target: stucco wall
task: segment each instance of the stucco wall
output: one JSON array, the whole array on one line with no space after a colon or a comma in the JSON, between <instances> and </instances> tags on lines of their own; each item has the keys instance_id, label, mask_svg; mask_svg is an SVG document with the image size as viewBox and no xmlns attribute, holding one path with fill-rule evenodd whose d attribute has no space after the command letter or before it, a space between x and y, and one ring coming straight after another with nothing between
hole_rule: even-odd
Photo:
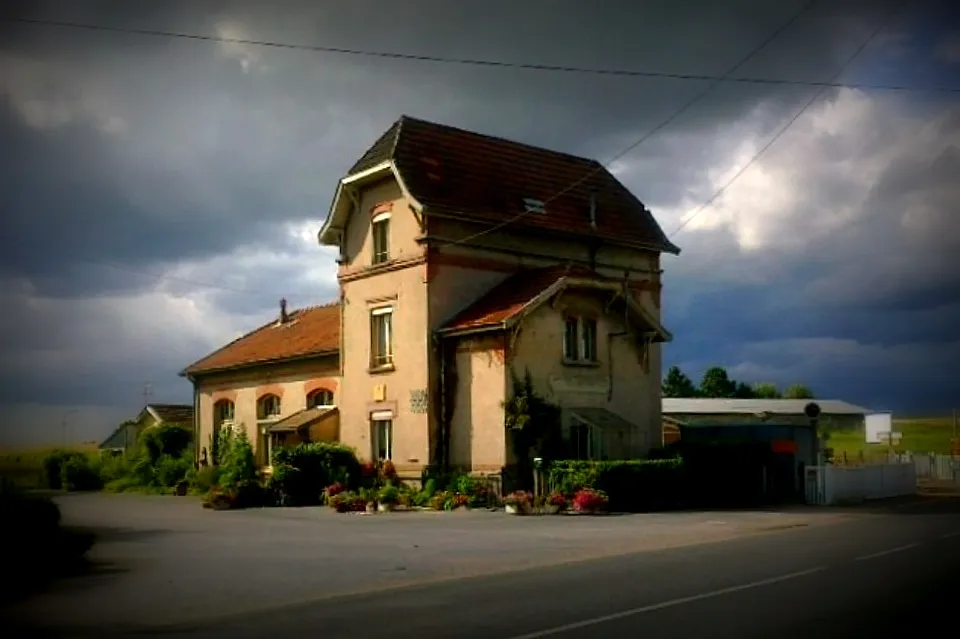
<instances>
[{"instance_id":1,"label":"stucco wall","mask_svg":"<svg viewBox=\"0 0 960 639\"><path fill-rule=\"evenodd\" d=\"M604 446L610 456L639 457L660 443L660 365L658 348L651 347L649 369L641 360L641 352L631 337L621 336L608 341L607 334L625 331L624 318L604 313L605 303L599 296L571 292L563 295L555 307L546 304L523 320L517 339L509 354L509 366L518 378L522 378L526 370L530 371L536 392L563 409L564 428L568 429L572 418L567 409L578 407L605 408L634 425L628 440L605 439ZM592 366L566 364L563 360L562 342L564 329L563 314L565 310L575 313L588 313L597 318L598 345L598 362Z\"/></svg>"},{"instance_id":2,"label":"stucco wall","mask_svg":"<svg viewBox=\"0 0 960 639\"><path fill-rule=\"evenodd\" d=\"M342 347L342 368L345 382L339 403L341 441L355 448L361 458L368 459L373 455L370 417L372 412L386 410L393 411L393 461L401 476L418 478L422 468L430 459L427 413L411 410L412 395L428 390L428 354L430 346L427 322L426 262L423 249L414 240L420 234L418 221L395 182L386 181L362 191L359 205L346 225L344 248L345 261L339 273L343 298ZM385 306L392 307L392 321L394 366L392 370L372 371L370 366L371 336L370 310ZM391 211L389 238L390 262L372 266L372 247L371 218L374 212ZM382 387L385 394L383 401L376 398L377 387Z\"/></svg>"},{"instance_id":3,"label":"stucco wall","mask_svg":"<svg viewBox=\"0 0 960 639\"><path fill-rule=\"evenodd\" d=\"M494 337L463 339L456 344L455 372L456 378L456 390L451 422L450 462L454 466L479 473L498 473L507 462L503 401L505 397L506 383L503 338L499 335Z\"/></svg>"},{"instance_id":4,"label":"stucco wall","mask_svg":"<svg viewBox=\"0 0 960 639\"><path fill-rule=\"evenodd\" d=\"M244 370L210 375L199 379L199 440L196 445L198 454L201 448L211 449L214 421L214 405L222 399L232 400L235 405L234 424L242 427L258 454L259 437L257 431L257 399L268 391L279 395L281 400L281 419L306 408L307 395L314 390L323 388L334 392L334 402L340 403L341 383L337 356L331 356L300 362L262 366Z\"/></svg>"}]
</instances>

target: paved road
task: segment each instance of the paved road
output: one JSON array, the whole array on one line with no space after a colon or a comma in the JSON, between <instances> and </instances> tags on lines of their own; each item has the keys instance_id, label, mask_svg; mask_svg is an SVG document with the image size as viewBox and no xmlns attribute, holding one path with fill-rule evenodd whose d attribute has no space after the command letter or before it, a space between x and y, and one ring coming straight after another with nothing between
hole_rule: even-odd
<instances>
[{"instance_id":1,"label":"paved road","mask_svg":"<svg viewBox=\"0 0 960 639\"><path fill-rule=\"evenodd\" d=\"M394 639L435 637L501 639L616 637L696 638L802 637L903 636L903 632L920 632L934 626L956 628L953 612L960 593L960 513L955 502L938 501L928 506L882 514L829 526L805 528L708 545L642 553L498 576L469 579L437 585L288 607L220 620L214 624L167 632L164 636L198 639L202 637L301 637L309 634L332 638L390 637Z\"/></svg>"}]
</instances>

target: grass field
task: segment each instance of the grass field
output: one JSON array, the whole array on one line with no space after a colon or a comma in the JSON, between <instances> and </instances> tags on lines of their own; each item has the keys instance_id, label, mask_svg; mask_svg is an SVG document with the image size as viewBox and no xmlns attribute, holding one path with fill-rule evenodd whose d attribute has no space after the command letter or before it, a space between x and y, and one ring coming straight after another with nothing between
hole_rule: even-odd
<instances>
[{"instance_id":1,"label":"grass field","mask_svg":"<svg viewBox=\"0 0 960 639\"><path fill-rule=\"evenodd\" d=\"M43 487L42 468L43 460L51 453L56 450L63 450L65 447L48 446L17 449L0 449L0 475L25 488L38 488ZM97 444L81 444L67 447L67 449L87 453L92 455L97 452Z\"/></svg>"},{"instance_id":2,"label":"grass field","mask_svg":"<svg viewBox=\"0 0 960 639\"><path fill-rule=\"evenodd\" d=\"M894 449L901 452L950 454L951 448L951 440L954 436L953 421L950 417L933 418L906 418L893 420L893 430L903 434L902 440ZM866 444L863 432L841 432L835 431L830 434L828 444L838 456L846 452L849 457L858 457L861 451L866 455L881 453L888 447L883 444Z\"/></svg>"}]
</instances>

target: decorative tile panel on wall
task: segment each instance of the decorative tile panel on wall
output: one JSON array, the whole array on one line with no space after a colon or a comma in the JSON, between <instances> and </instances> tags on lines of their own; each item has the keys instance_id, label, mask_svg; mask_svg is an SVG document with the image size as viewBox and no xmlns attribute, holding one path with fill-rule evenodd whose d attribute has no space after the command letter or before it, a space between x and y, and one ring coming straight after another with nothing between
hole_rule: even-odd
<instances>
[{"instance_id":1,"label":"decorative tile panel on wall","mask_svg":"<svg viewBox=\"0 0 960 639\"><path fill-rule=\"evenodd\" d=\"M410 390L410 400L409 411L415 414L426 414L428 411L428 394L426 389Z\"/></svg>"}]
</instances>

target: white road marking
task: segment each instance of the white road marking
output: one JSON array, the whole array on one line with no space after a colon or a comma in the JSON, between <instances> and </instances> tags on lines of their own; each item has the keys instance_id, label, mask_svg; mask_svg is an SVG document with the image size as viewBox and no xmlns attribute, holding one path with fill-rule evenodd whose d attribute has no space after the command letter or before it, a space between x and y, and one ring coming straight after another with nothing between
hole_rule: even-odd
<instances>
[{"instance_id":1,"label":"white road marking","mask_svg":"<svg viewBox=\"0 0 960 639\"><path fill-rule=\"evenodd\" d=\"M956 531L956 532L947 533L942 535L940 539L945 539L952 538L958 536L960 536L960 531Z\"/></svg>"},{"instance_id":2,"label":"white road marking","mask_svg":"<svg viewBox=\"0 0 960 639\"><path fill-rule=\"evenodd\" d=\"M671 600L567 624L512 637L511 639L537 639L632 616L657 611L663 609L729 594L778 583L823 571L827 568L822 566L806 570L787 574L771 578Z\"/></svg>"},{"instance_id":3,"label":"white road marking","mask_svg":"<svg viewBox=\"0 0 960 639\"><path fill-rule=\"evenodd\" d=\"M914 548L922 545L918 542L897 547L858 557L853 560L858 561L862 561L880 557Z\"/></svg>"}]
</instances>

